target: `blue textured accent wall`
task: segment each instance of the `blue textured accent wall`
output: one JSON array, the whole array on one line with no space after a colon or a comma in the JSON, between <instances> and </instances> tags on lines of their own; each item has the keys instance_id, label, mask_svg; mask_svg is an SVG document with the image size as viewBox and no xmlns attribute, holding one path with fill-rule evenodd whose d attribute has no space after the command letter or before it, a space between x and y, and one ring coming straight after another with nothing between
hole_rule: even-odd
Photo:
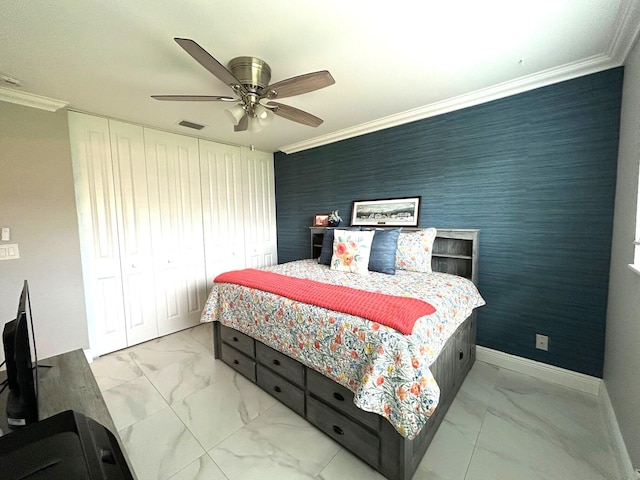
<instances>
[{"instance_id":1,"label":"blue textured accent wall","mask_svg":"<svg viewBox=\"0 0 640 480\"><path fill-rule=\"evenodd\" d=\"M488 303L478 311L478 345L595 376L602 377L607 292L614 202L623 71L621 67L453 112L290 155L279 152L275 154L275 168L279 262L309 257L309 228L314 213L339 209L347 220L353 200L422 195L421 226L480 228L479 289ZM549 352L535 349L535 333L549 335Z\"/></svg>"}]
</instances>

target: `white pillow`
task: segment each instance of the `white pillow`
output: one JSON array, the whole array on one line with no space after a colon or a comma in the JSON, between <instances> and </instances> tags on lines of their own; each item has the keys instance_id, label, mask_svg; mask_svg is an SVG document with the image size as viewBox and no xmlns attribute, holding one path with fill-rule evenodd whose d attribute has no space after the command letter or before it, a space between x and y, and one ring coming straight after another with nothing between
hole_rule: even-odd
<instances>
[{"instance_id":1,"label":"white pillow","mask_svg":"<svg viewBox=\"0 0 640 480\"><path fill-rule=\"evenodd\" d=\"M399 234L396 255L396 269L427 273L432 273L431 263L433 244L435 238L437 234L436 228L428 228L422 230L411 232L403 231Z\"/></svg>"},{"instance_id":2,"label":"white pillow","mask_svg":"<svg viewBox=\"0 0 640 480\"><path fill-rule=\"evenodd\" d=\"M368 267L372 240L375 232L373 231L354 231L335 229L334 234L333 253L330 268L333 270L365 274L369 272Z\"/></svg>"}]
</instances>

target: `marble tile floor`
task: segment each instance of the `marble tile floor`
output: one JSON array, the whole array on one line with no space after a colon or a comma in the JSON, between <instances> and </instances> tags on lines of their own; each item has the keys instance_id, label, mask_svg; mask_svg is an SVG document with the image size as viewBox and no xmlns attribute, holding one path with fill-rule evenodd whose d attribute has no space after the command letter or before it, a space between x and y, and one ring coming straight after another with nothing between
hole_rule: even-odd
<instances>
[{"instance_id":1,"label":"marble tile floor","mask_svg":"<svg viewBox=\"0 0 640 480\"><path fill-rule=\"evenodd\" d=\"M314 479L327 480L350 479L383 479L379 474L266 393L213 357L211 324L205 324L102 357L91 363L93 371L139 480L187 480ZM618 480L620 476L602 415L596 397L476 361L415 475L414 480L496 480L506 479Z\"/></svg>"}]
</instances>

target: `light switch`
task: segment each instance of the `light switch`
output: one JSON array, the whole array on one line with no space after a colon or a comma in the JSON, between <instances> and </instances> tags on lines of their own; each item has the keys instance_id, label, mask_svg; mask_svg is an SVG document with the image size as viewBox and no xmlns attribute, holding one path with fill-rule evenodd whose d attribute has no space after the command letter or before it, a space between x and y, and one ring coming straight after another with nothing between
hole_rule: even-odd
<instances>
[{"instance_id":1,"label":"light switch","mask_svg":"<svg viewBox=\"0 0 640 480\"><path fill-rule=\"evenodd\" d=\"M20 258L18 244L4 244L0 246L0 260L9 260L16 259Z\"/></svg>"},{"instance_id":2,"label":"light switch","mask_svg":"<svg viewBox=\"0 0 640 480\"><path fill-rule=\"evenodd\" d=\"M1 230L1 241L6 241L4 242L10 241L10 228L8 227L2 227Z\"/></svg>"}]
</instances>

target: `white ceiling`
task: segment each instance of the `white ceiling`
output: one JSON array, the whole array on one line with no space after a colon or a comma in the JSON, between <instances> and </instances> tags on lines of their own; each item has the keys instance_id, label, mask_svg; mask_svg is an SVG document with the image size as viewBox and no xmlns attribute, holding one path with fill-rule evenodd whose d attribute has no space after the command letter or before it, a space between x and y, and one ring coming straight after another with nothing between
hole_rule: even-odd
<instances>
[{"instance_id":1,"label":"white ceiling","mask_svg":"<svg viewBox=\"0 0 640 480\"><path fill-rule=\"evenodd\" d=\"M70 0L48 1L0 0L0 74L20 80L19 88L0 82L0 99L15 101L19 97L56 99L68 104L68 108L236 145L254 145L258 150L291 152L430 116L623 64L640 28L640 0L403 0L387 1L365 0L153 0ZM272 70L271 83L308 72L328 69L337 82L334 86L280 101L325 119L321 127L313 128L279 118L259 133L235 132L224 113L225 103L160 102L149 98L153 94L231 95L231 90L190 57L172 38L192 38L224 65L236 56L256 56L268 62ZM182 119L207 126L199 132L176 125Z\"/></svg>"}]
</instances>

